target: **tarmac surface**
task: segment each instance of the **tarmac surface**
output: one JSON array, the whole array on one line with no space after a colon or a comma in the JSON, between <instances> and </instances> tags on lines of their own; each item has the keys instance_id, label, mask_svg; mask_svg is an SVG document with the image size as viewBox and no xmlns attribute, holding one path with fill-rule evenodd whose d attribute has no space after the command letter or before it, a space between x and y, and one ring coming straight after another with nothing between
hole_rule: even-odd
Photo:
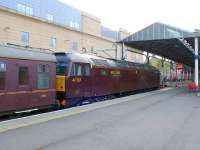
<instances>
[{"instance_id":1,"label":"tarmac surface","mask_svg":"<svg viewBox=\"0 0 200 150\"><path fill-rule=\"evenodd\" d=\"M60 118L47 121L36 124L34 124L21 128L0 132L0 150L200 150L200 97L196 97L194 93L189 93L184 87L179 89L173 89L155 93L139 96L135 95L119 99L115 99L118 101L122 100L122 102L103 106L99 108L83 111L79 113ZM111 101L99 103L93 105L102 105L111 103L116 100L111 100ZM84 109L94 106L92 105L94 104L82 107ZM123 101L128 98L130 100Z\"/></svg>"}]
</instances>

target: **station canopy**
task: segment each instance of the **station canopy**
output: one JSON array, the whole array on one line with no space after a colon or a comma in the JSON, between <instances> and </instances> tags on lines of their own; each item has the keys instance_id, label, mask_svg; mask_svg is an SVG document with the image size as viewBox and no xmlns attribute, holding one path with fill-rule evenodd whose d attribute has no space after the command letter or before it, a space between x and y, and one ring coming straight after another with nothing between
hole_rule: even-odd
<instances>
[{"instance_id":1,"label":"station canopy","mask_svg":"<svg viewBox=\"0 0 200 150\"><path fill-rule=\"evenodd\" d=\"M154 54L174 61L180 63L190 66L194 66L194 37L195 37L194 33L187 31L168 25L160 23L155 23L151 25L121 41L120 42L120 43L124 43L125 45L133 48L136 49Z\"/></svg>"}]
</instances>

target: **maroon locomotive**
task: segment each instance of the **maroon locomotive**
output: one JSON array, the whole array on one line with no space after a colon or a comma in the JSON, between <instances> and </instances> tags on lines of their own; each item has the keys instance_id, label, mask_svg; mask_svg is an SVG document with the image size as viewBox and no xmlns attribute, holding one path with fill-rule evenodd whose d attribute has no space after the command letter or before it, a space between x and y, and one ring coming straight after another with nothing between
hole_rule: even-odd
<instances>
[{"instance_id":1,"label":"maroon locomotive","mask_svg":"<svg viewBox=\"0 0 200 150\"><path fill-rule=\"evenodd\" d=\"M152 89L159 88L160 84L160 72L152 66L130 62L124 61L111 60L89 55L74 53L56 53L57 63L57 98L62 106L73 106L81 103L85 100L91 99L95 99L99 97L106 97L145 89Z\"/></svg>"},{"instance_id":2,"label":"maroon locomotive","mask_svg":"<svg viewBox=\"0 0 200 150\"><path fill-rule=\"evenodd\" d=\"M10 112L19 111L28 109L41 108L46 108L52 106L54 106L55 102L55 96L56 90L55 92L56 61L55 56L51 53L44 52L37 50L30 49L13 46L2 46L1 44L0 49L0 115Z\"/></svg>"}]
</instances>

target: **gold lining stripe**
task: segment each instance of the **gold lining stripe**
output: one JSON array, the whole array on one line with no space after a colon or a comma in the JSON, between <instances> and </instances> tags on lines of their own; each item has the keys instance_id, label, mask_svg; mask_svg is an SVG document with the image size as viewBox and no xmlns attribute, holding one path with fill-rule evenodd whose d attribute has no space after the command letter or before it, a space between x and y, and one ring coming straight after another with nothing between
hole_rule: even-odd
<instances>
[{"instance_id":1,"label":"gold lining stripe","mask_svg":"<svg viewBox=\"0 0 200 150\"><path fill-rule=\"evenodd\" d=\"M57 90L55 89L49 89L47 90L37 90L30 92L33 93L37 93L50 92L55 92Z\"/></svg>"},{"instance_id":2,"label":"gold lining stripe","mask_svg":"<svg viewBox=\"0 0 200 150\"><path fill-rule=\"evenodd\" d=\"M57 90L55 89L49 89L47 90L40 90L28 91L24 91L14 92L10 92L0 93L0 96L7 95L13 95L24 94L28 94L41 93L51 92L55 92Z\"/></svg>"},{"instance_id":3,"label":"gold lining stripe","mask_svg":"<svg viewBox=\"0 0 200 150\"><path fill-rule=\"evenodd\" d=\"M0 93L0 97L1 96L5 95L5 93Z\"/></svg>"}]
</instances>

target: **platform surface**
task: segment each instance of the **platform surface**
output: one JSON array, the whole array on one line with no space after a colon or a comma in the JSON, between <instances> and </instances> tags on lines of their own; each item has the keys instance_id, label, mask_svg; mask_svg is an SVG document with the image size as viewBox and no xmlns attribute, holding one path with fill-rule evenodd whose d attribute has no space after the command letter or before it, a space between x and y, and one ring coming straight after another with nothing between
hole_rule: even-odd
<instances>
[{"instance_id":1,"label":"platform surface","mask_svg":"<svg viewBox=\"0 0 200 150\"><path fill-rule=\"evenodd\" d=\"M141 94L94 104L57 112L28 117L27 118L0 123L0 150L200 150L200 134L199 130L200 126L200 97L198 97L194 94L190 93L184 88L172 89Z\"/></svg>"}]
</instances>

